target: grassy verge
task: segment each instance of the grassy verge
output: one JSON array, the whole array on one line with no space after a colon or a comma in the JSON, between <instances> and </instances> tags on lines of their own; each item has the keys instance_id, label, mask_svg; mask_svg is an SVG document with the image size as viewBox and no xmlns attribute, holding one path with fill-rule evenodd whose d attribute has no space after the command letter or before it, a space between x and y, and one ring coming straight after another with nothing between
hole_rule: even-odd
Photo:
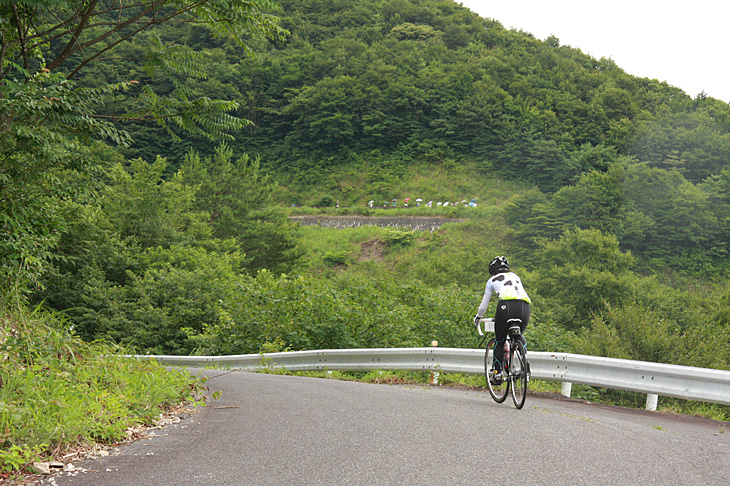
<instances>
[{"instance_id":1,"label":"grassy verge","mask_svg":"<svg viewBox=\"0 0 730 486\"><path fill-rule=\"evenodd\" d=\"M722 421L730 421L730 406L713 403L703 402L660 396L657 407L657 413L669 413L699 417ZM592 402L629 408L644 409L646 404L646 394L627 391L600 388L583 385L573 385L571 397Z\"/></svg>"},{"instance_id":2,"label":"grassy verge","mask_svg":"<svg viewBox=\"0 0 730 486\"><path fill-rule=\"evenodd\" d=\"M6 310L0 312L0 480L14 482L30 471L31 463L57 460L70 450L98 444L114 444L127 438L127 430L134 426L153 423L164 410L184 402L195 402L202 393L202 382L183 371L170 371L154 362L137 360L121 357L124 350L102 343L85 343L75 336L60 317L53 314Z\"/></svg>"}]
</instances>

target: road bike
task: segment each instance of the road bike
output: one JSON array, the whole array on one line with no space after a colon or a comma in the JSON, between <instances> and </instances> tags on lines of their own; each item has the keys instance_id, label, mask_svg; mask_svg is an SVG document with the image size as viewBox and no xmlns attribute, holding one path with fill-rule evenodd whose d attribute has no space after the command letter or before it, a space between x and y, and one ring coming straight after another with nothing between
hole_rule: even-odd
<instances>
[{"instance_id":1,"label":"road bike","mask_svg":"<svg viewBox=\"0 0 730 486\"><path fill-rule=\"evenodd\" d=\"M504 351L503 368L500 383L494 383L490 378L494 357L494 348L497 340L493 337L487 344L484 361L485 376L490 395L498 403L504 403L510 390L516 408L521 409L525 402L529 378L525 349L519 338L521 334L521 319L509 319L507 323L508 329ZM494 319L489 318L480 320L480 325L476 327L480 335L485 336L485 332L494 332Z\"/></svg>"}]
</instances>

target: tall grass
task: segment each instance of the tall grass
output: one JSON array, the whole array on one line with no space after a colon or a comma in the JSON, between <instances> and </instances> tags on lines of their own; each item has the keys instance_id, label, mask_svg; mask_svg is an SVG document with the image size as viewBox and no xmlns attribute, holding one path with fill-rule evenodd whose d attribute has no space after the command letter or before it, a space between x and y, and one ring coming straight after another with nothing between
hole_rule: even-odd
<instances>
[{"instance_id":1,"label":"tall grass","mask_svg":"<svg viewBox=\"0 0 730 486\"><path fill-rule=\"evenodd\" d=\"M299 231L304 245L307 249L307 262L310 271L321 271L328 268L328 257L335 255L345 255L345 262L353 261L360 256L360 245L365 242L382 238L388 232L388 228L373 226L363 226L338 230L333 230L316 226L302 226Z\"/></svg>"},{"instance_id":2,"label":"tall grass","mask_svg":"<svg viewBox=\"0 0 730 486\"><path fill-rule=\"evenodd\" d=\"M364 162L340 165L328 168L327 175L314 184L283 183L277 198L283 206L290 206L294 202L299 208L293 208L293 214L317 214L308 207L318 205L326 195L333 204L331 211L335 212L334 201L340 201L340 214L368 214L367 202L374 199L374 207L371 211L381 209L385 201L398 200L399 211L413 212L416 198L433 201L433 208L417 208L428 214L437 210L447 213L454 208L436 208L437 202L458 202L476 198L479 207L495 207L500 209L512 195L529 190L529 185L519 182L501 180L479 171L474 161L462 160L458 163L443 165L423 163L406 164L402 161L382 161L373 165ZM404 198L411 198L410 208L402 209ZM392 214L393 209L387 209L388 213Z\"/></svg>"},{"instance_id":3,"label":"tall grass","mask_svg":"<svg viewBox=\"0 0 730 486\"><path fill-rule=\"evenodd\" d=\"M151 424L165 408L186 401L194 401L202 388L201 382L182 371L170 371L152 361L141 361L121 356L125 349L102 343L85 343L75 336L61 317L55 314L6 309L0 312L0 472L23 472L31 462L60 456L71 448L99 442L111 444L125 439L127 428L140 424Z\"/></svg>"}]
</instances>

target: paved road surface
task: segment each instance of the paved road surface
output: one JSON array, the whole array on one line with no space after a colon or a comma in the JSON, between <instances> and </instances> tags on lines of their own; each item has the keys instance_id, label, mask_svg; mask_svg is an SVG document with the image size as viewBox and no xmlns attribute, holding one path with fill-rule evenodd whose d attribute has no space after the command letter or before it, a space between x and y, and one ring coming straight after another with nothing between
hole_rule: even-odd
<instances>
[{"instance_id":1,"label":"paved road surface","mask_svg":"<svg viewBox=\"0 0 730 486\"><path fill-rule=\"evenodd\" d=\"M120 454L76 464L84 470L76 475L46 479L42 484L86 486L227 485L497 485L594 484L727 485L730 481L730 428L727 423L584 404L574 401L528 396L524 410L518 411L508 402L496 405L486 392L436 387L403 387L237 372L207 371L211 390L222 390L222 397L178 424L156 431L160 435L123 447Z\"/></svg>"}]
</instances>

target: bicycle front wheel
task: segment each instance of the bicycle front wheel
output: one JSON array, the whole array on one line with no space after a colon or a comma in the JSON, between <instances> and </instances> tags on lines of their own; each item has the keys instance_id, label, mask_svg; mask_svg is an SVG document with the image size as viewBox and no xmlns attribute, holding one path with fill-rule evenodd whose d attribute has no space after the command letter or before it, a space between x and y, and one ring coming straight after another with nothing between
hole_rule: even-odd
<instances>
[{"instance_id":1,"label":"bicycle front wheel","mask_svg":"<svg viewBox=\"0 0 730 486\"><path fill-rule=\"evenodd\" d=\"M490 371L493 365L493 353L496 341L493 337L486 346L485 359L485 375L488 389L491 396L497 403L501 403L505 401L509 392L510 385L510 381L506 379L497 385L490 380Z\"/></svg>"},{"instance_id":2,"label":"bicycle front wheel","mask_svg":"<svg viewBox=\"0 0 730 486\"><path fill-rule=\"evenodd\" d=\"M528 384L526 359L524 347L521 343L517 342L513 346L510 367L510 378L513 402L517 409L521 409L525 402L527 391L527 384Z\"/></svg>"}]
</instances>

